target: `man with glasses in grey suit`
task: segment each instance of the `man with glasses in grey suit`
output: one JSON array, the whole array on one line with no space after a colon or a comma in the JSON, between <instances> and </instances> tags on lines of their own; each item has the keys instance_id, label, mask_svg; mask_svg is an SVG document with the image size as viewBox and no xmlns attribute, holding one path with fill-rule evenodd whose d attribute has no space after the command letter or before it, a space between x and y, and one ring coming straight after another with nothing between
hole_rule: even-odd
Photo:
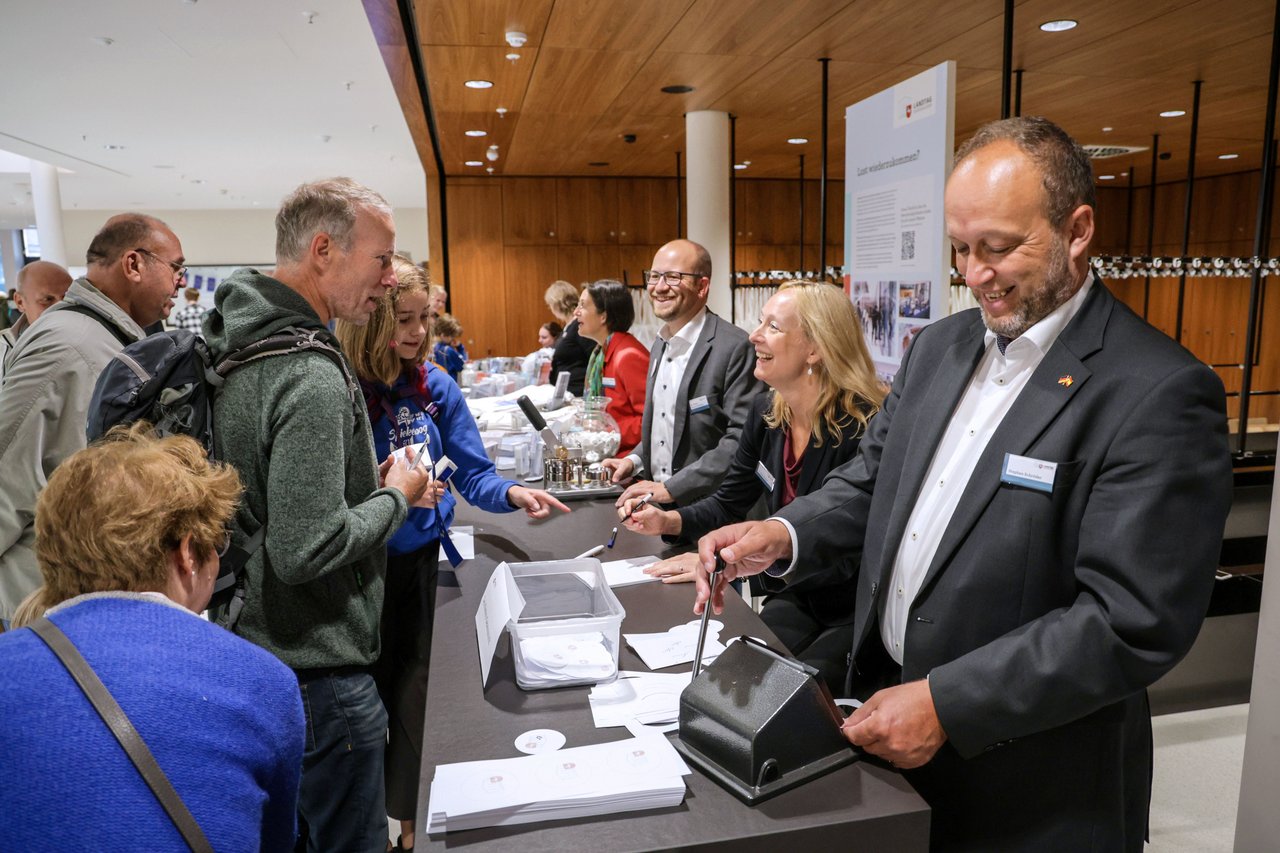
<instances>
[{"instance_id":1,"label":"man with glasses in grey suit","mask_svg":"<svg viewBox=\"0 0 1280 853\"><path fill-rule=\"evenodd\" d=\"M641 477L624 491L617 504L652 493L655 503L685 506L716 490L731 464L753 398L763 387L754 377L754 352L745 332L706 309L713 265L706 249L693 241L678 239L661 247L643 278L656 316L665 323L651 349L640 445L626 459L605 461L615 484L633 476Z\"/></svg>"}]
</instances>

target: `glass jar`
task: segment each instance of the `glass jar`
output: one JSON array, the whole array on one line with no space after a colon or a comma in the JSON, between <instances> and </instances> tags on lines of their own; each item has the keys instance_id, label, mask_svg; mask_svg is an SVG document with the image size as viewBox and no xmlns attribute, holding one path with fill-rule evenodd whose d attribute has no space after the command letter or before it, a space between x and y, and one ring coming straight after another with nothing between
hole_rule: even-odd
<instances>
[{"instance_id":1,"label":"glass jar","mask_svg":"<svg viewBox=\"0 0 1280 853\"><path fill-rule=\"evenodd\" d=\"M571 451L580 450L584 461L590 466L615 455L620 445L621 437L617 422L606 411L608 400L607 396L586 396L575 402L575 416L568 423L560 436L562 444Z\"/></svg>"}]
</instances>

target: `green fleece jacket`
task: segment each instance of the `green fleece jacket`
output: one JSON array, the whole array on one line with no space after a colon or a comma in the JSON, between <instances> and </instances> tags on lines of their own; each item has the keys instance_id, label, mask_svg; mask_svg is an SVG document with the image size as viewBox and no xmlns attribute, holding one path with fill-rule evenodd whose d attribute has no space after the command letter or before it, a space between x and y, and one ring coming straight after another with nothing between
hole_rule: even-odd
<instances>
[{"instance_id":1,"label":"green fleece jacket","mask_svg":"<svg viewBox=\"0 0 1280 853\"><path fill-rule=\"evenodd\" d=\"M215 453L238 469L245 487L234 536L242 544L245 532L266 524L265 544L247 562L245 606L233 630L297 670L371 664L379 655L379 624L384 592L385 543L405 519L409 507L399 490L380 488L369 421L359 395L353 405L340 369L322 353L299 353L260 359L232 372L215 401ZM215 292L215 309L205 318L204 335L215 359L290 326L324 330L318 316L297 291L253 269L240 269L224 281ZM321 337L337 348L337 340L326 330Z\"/></svg>"}]
</instances>

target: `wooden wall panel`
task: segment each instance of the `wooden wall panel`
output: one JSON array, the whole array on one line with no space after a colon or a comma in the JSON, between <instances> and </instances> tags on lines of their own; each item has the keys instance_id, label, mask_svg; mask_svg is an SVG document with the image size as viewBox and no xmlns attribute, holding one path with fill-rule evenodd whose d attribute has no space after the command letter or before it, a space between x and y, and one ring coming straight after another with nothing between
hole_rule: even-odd
<instances>
[{"instance_id":1,"label":"wooden wall panel","mask_svg":"<svg viewBox=\"0 0 1280 853\"><path fill-rule=\"evenodd\" d=\"M556 245L558 241L556 178L510 178L501 180L502 199L500 220L502 224L501 240L505 246L542 245Z\"/></svg>"},{"instance_id":2,"label":"wooden wall panel","mask_svg":"<svg viewBox=\"0 0 1280 853\"><path fill-rule=\"evenodd\" d=\"M507 312L505 298L503 257L501 250L495 251L494 237L502 205L502 189L497 183L484 182L468 185L456 179L448 182L449 214L449 230L451 274L449 283L451 309L464 325L464 336L470 355L477 356L502 354L507 342Z\"/></svg>"},{"instance_id":3,"label":"wooden wall panel","mask_svg":"<svg viewBox=\"0 0 1280 853\"><path fill-rule=\"evenodd\" d=\"M534 350L529 341L536 341L537 328L543 323L553 318L543 299L547 286L559 277L558 248L554 246L505 247L503 252L505 271L505 301L507 314L506 335L501 355L523 355Z\"/></svg>"},{"instance_id":4,"label":"wooden wall panel","mask_svg":"<svg viewBox=\"0 0 1280 853\"><path fill-rule=\"evenodd\" d=\"M581 245L618 243L618 204L617 181L611 178L558 178L556 182L556 200L557 224L559 231L557 243Z\"/></svg>"}]
</instances>

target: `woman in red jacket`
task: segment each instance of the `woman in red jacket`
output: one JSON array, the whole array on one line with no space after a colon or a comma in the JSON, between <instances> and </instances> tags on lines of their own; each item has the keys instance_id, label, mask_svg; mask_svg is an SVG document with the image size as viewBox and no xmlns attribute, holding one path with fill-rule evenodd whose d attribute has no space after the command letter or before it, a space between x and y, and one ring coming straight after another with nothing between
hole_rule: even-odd
<instances>
[{"instance_id":1,"label":"woman in red jacket","mask_svg":"<svg viewBox=\"0 0 1280 853\"><path fill-rule=\"evenodd\" d=\"M602 279L588 285L582 292L575 315L579 323L578 333L599 343L589 362L584 390L585 396L604 396L608 398L607 411L618 424L622 439L616 456L623 457L639 443L649 360L648 351L636 338L628 333L634 319L634 306L628 288L617 280Z\"/></svg>"}]
</instances>

